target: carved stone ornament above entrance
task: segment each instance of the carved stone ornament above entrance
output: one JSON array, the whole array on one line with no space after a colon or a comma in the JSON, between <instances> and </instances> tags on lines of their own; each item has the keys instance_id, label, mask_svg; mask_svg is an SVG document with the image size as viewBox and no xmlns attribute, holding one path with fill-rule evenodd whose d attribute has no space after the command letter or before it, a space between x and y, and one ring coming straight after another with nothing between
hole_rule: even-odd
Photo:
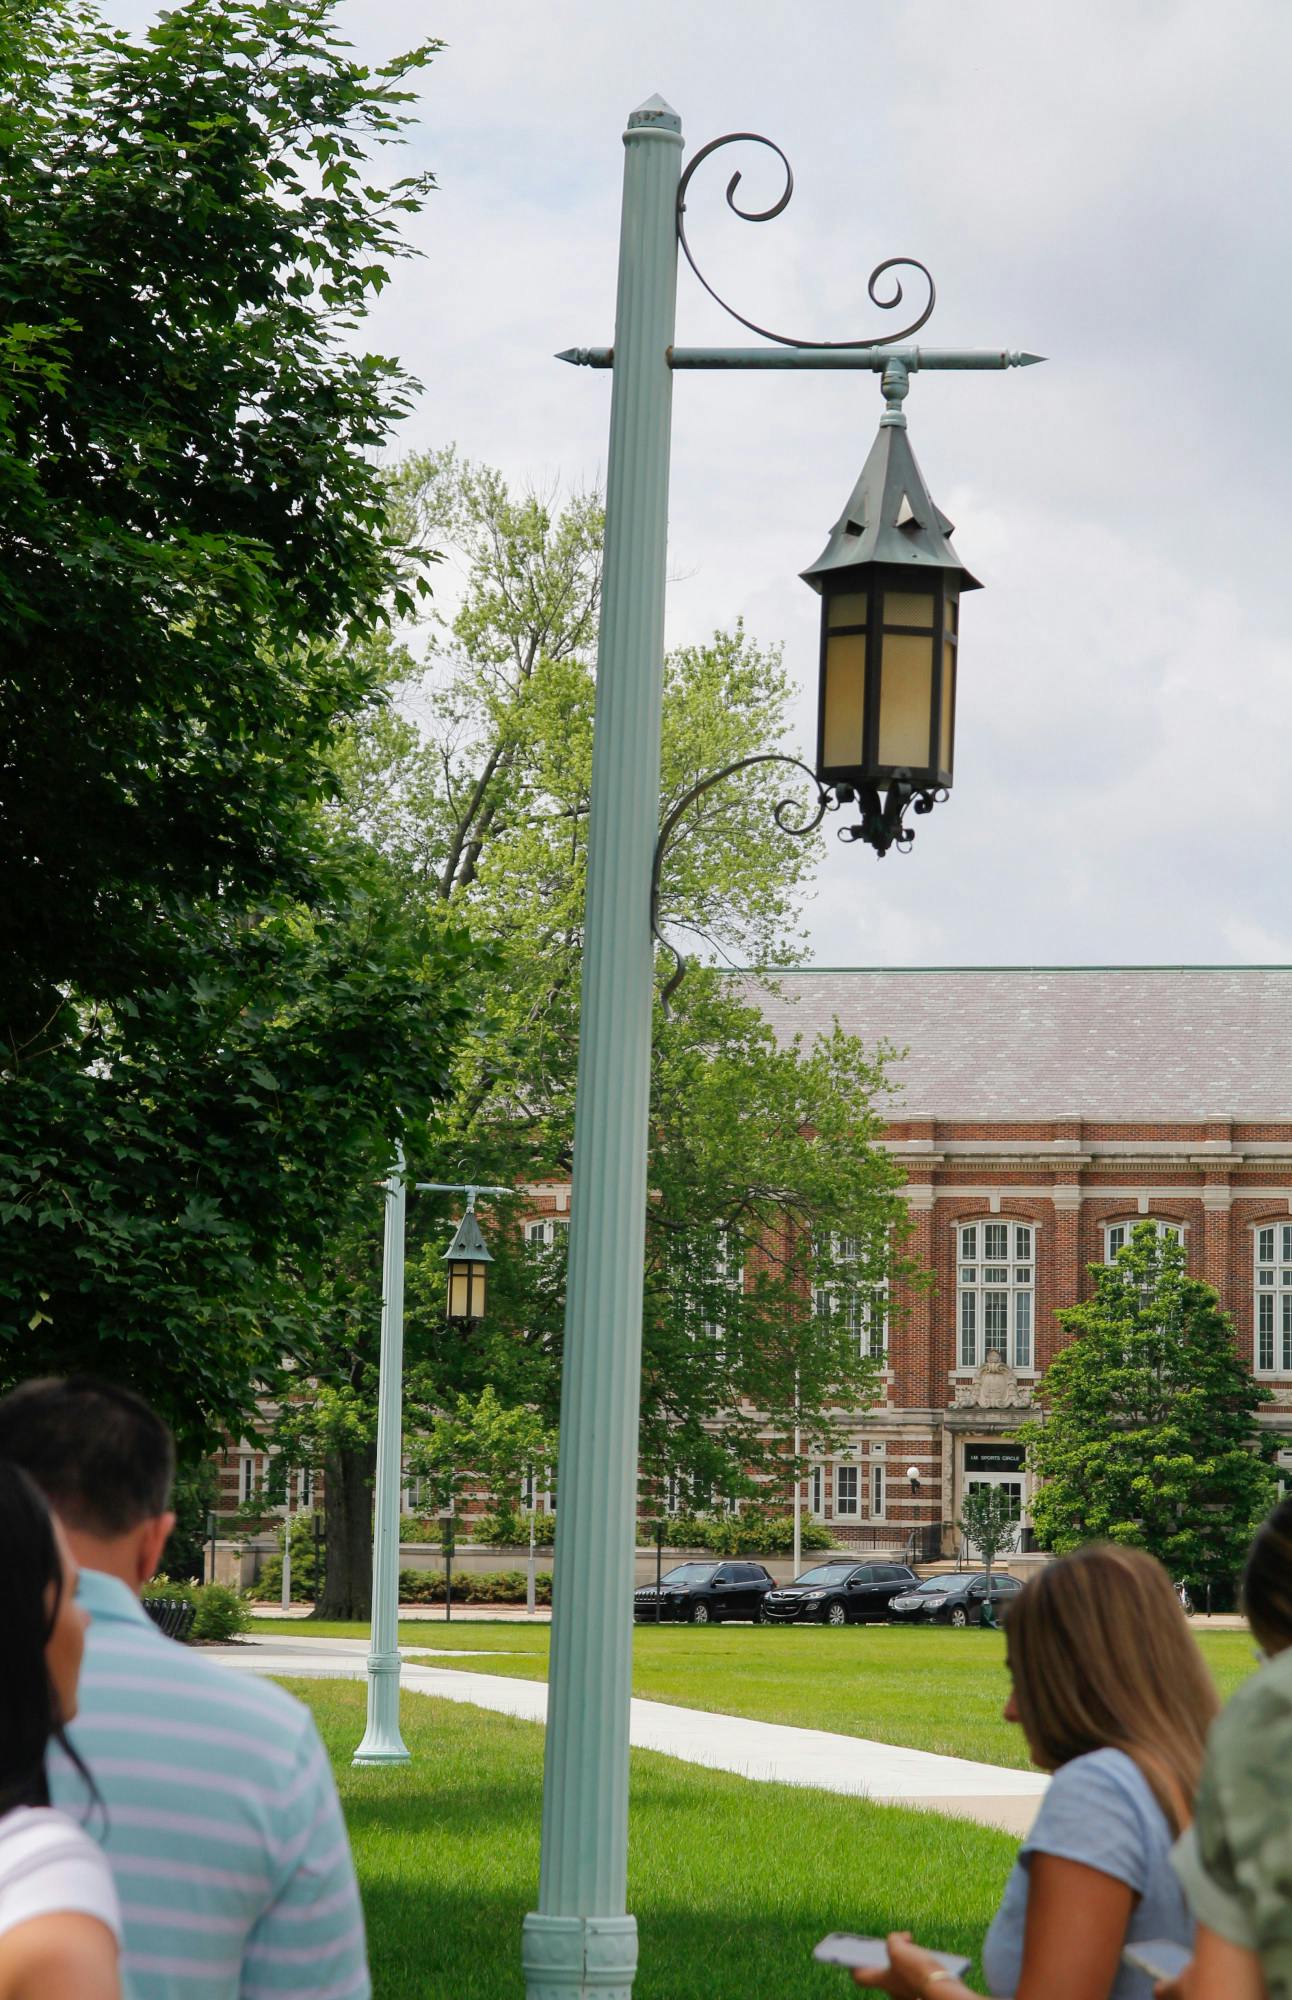
<instances>
[{"instance_id":1,"label":"carved stone ornament above entrance","mask_svg":"<svg viewBox=\"0 0 1292 2000\"><path fill-rule=\"evenodd\" d=\"M986 1409L1022 1408L1030 1405L1032 1398L1032 1386L1021 1383L1002 1357L993 1351L989 1353L972 1381L957 1383L954 1388L953 1402L955 1407L976 1407Z\"/></svg>"}]
</instances>

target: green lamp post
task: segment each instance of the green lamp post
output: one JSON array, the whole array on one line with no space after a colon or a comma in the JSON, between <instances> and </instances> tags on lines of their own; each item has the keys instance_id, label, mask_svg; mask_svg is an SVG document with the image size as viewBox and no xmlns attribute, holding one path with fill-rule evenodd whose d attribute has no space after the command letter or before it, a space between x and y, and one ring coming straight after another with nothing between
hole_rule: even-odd
<instances>
[{"instance_id":1,"label":"green lamp post","mask_svg":"<svg viewBox=\"0 0 1292 2000\"><path fill-rule=\"evenodd\" d=\"M629 1714L651 1021L660 856L682 809L724 773L704 779L659 828L659 788L672 374L679 369L805 368L889 371L889 433L903 433L899 401L911 374L924 369L1008 369L1037 358L1005 350L936 350L892 344L917 332L933 311L933 281L914 259L888 259L870 275L869 298L885 311L902 304L899 267L928 278L928 303L892 340L819 343L769 333L719 299L732 316L772 344L755 348L681 348L673 342L679 248L714 298L686 240L686 198L696 168L734 139L769 146L758 134L735 133L701 148L683 174L681 119L656 96L627 119L614 346L565 350L563 361L613 371L591 796L563 1374L554 1596L538 1907L525 1918L522 1953L529 2000L630 2000L637 1956L635 1922L626 1909ZM971 581L951 553L903 434L872 453L870 528L832 543L807 578L823 595L822 673L830 720L820 736L819 809L857 803L861 822L842 831L881 852L910 844L904 810L926 811L950 783L956 675L945 666L959 642L954 606ZM763 212L738 207L739 172L727 184L727 205L742 219L765 223L784 210L794 185L786 157L773 147L787 174L782 197ZM886 513L900 476L916 530Z\"/></svg>"}]
</instances>

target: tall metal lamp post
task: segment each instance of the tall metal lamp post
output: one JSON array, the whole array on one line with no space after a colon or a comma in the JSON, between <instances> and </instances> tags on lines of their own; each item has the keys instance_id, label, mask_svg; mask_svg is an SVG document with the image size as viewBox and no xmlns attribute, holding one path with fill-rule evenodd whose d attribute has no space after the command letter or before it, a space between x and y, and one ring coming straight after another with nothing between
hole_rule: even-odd
<instances>
[{"instance_id":1,"label":"tall metal lamp post","mask_svg":"<svg viewBox=\"0 0 1292 2000\"><path fill-rule=\"evenodd\" d=\"M913 259L889 259L870 276L869 298L884 310L902 303L900 282L881 298L881 282L900 264L929 279L925 310L888 342L814 343L769 333L727 306L739 323L769 340L763 348L689 349L673 345L678 247L708 290L685 235L686 191L699 164L734 138L770 146L755 134L732 134L701 149L683 175L681 119L654 97L627 119L614 348L568 350L560 359L613 371L591 801L562 1398L554 1601L538 1906L524 1921L523 1958L529 2000L629 2000L637 1961L636 1922L626 1911L628 1748L646 1171L653 953L660 856L677 814L658 827L672 371L679 368L847 368L883 373L887 432L808 579L823 596L816 812L855 805L859 819L842 832L883 852L910 844L905 811L927 812L952 782L959 589L970 587L905 441L902 404L912 373L931 368L1007 369L1037 357L900 346L932 313L933 281ZM774 145L787 175L783 196L765 212L738 208L734 173L726 201L743 220L766 221L783 211L793 189L788 162ZM697 785L683 807L723 773Z\"/></svg>"},{"instance_id":2,"label":"tall metal lamp post","mask_svg":"<svg viewBox=\"0 0 1292 2000\"><path fill-rule=\"evenodd\" d=\"M395 1163L383 1187L385 1198L382 1304L379 1368L377 1458L375 1481L372 1617L368 1673L367 1727L352 1760L355 1765L401 1764L411 1759L399 1730L400 1657L398 1648L399 1538L403 1476L402 1429L403 1323L406 1193L403 1149L397 1146ZM467 1210L445 1257L449 1270L447 1318L461 1322L484 1315L486 1266L492 1261L474 1214L475 1198L482 1193L509 1194L509 1189L468 1184L417 1183L418 1191L462 1192L468 1196Z\"/></svg>"}]
</instances>

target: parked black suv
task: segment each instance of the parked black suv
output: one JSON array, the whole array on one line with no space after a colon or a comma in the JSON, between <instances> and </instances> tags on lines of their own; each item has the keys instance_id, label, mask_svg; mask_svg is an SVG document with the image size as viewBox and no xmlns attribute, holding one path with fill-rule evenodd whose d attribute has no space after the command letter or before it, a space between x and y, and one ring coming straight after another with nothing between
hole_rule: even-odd
<instances>
[{"instance_id":1,"label":"parked black suv","mask_svg":"<svg viewBox=\"0 0 1292 2000\"><path fill-rule=\"evenodd\" d=\"M886 1620L891 1599L916 1587L918 1579L906 1565L874 1562L859 1564L851 1557L818 1564L787 1585L774 1587L764 1600L764 1614L769 1621L821 1622L838 1627L849 1622Z\"/></svg>"},{"instance_id":2,"label":"parked black suv","mask_svg":"<svg viewBox=\"0 0 1292 2000\"><path fill-rule=\"evenodd\" d=\"M939 1622L959 1627L980 1623L988 1593L985 1575L977 1572L959 1572L926 1578L912 1591L894 1598L889 1607L889 1618L901 1622ZM1020 1580L1004 1572L993 1572L990 1584L990 1595L994 1616L1003 1622L1012 1601L1022 1587Z\"/></svg>"},{"instance_id":3,"label":"parked black suv","mask_svg":"<svg viewBox=\"0 0 1292 2000\"><path fill-rule=\"evenodd\" d=\"M682 1621L698 1624L745 1619L762 1623L764 1598L773 1587L773 1579L761 1564L740 1561L686 1562L663 1574L659 1594L653 1585L635 1589L633 1607L635 1622Z\"/></svg>"}]
</instances>

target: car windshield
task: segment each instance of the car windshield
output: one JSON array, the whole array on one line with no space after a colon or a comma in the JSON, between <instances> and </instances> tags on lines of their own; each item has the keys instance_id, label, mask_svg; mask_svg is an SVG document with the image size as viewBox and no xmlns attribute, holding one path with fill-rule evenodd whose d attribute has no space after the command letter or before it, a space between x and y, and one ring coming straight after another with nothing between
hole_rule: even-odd
<instances>
[{"instance_id":1,"label":"car windshield","mask_svg":"<svg viewBox=\"0 0 1292 2000\"><path fill-rule=\"evenodd\" d=\"M842 1566L837 1565L820 1565L800 1575L795 1581L800 1584L822 1584L841 1580L846 1572L846 1566Z\"/></svg>"},{"instance_id":2,"label":"car windshield","mask_svg":"<svg viewBox=\"0 0 1292 2000\"><path fill-rule=\"evenodd\" d=\"M692 1583L709 1581L714 1574L718 1565L701 1563L685 1563L674 1568L665 1573L662 1579L663 1583Z\"/></svg>"},{"instance_id":3,"label":"car windshield","mask_svg":"<svg viewBox=\"0 0 1292 2000\"><path fill-rule=\"evenodd\" d=\"M926 1579L916 1586L915 1594L947 1594L956 1588L955 1580L942 1577Z\"/></svg>"}]
</instances>

